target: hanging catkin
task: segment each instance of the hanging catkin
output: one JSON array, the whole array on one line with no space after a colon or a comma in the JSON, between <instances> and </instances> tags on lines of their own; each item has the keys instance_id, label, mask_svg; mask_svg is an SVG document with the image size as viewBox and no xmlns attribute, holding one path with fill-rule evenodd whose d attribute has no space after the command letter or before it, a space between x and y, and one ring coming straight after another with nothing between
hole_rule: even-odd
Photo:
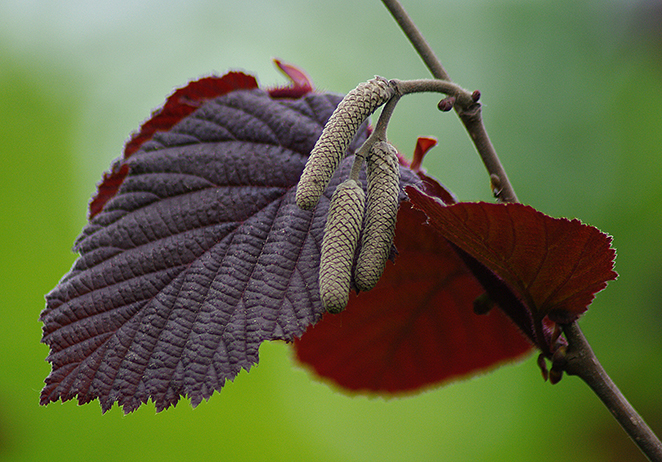
<instances>
[{"instance_id":1,"label":"hanging catkin","mask_svg":"<svg viewBox=\"0 0 662 462\"><path fill-rule=\"evenodd\" d=\"M359 254L355 271L355 283L358 290L365 291L372 289L376 284L381 276L390 253L395 233L395 228L399 202L398 201L400 171L396 149L386 141L379 141L372 145L367 161L368 194L361 248Z\"/></svg>"},{"instance_id":2,"label":"hanging catkin","mask_svg":"<svg viewBox=\"0 0 662 462\"><path fill-rule=\"evenodd\" d=\"M354 257L362 226L365 203L365 194L362 188L355 180L349 179L338 186L332 197L326 223L322 247L319 278L320 294L323 305L328 312L337 313L343 310L348 303L352 268Z\"/></svg>"},{"instance_id":3,"label":"hanging catkin","mask_svg":"<svg viewBox=\"0 0 662 462\"><path fill-rule=\"evenodd\" d=\"M390 99L394 91L387 80L381 77L376 77L370 81L359 84L354 90L350 91L340 103L329 119L307 162L297 187L296 198L297 206L308 211L316 206L330 179L337 168L359 127L367 117L380 106Z\"/></svg>"}]
</instances>

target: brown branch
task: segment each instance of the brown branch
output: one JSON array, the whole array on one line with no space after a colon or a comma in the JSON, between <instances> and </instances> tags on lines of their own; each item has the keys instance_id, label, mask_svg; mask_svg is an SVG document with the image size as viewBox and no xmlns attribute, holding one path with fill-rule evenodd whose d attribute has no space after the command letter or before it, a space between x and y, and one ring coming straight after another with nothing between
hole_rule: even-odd
<instances>
[{"instance_id":1,"label":"brown branch","mask_svg":"<svg viewBox=\"0 0 662 462\"><path fill-rule=\"evenodd\" d=\"M456 105L456 111L470 136L492 180L498 181L500 185L500 192L498 199L503 202L517 202L517 197L483 124L480 104L476 102L472 107L466 108ZM398 0L382 0L384 4L407 37L434 77L441 80L451 81L436 55Z\"/></svg>"},{"instance_id":2,"label":"brown branch","mask_svg":"<svg viewBox=\"0 0 662 462\"><path fill-rule=\"evenodd\" d=\"M437 57L418 28L413 22L398 0L382 0L384 4L414 47L416 51L435 78L448 81L452 81L451 80Z\"/></svg>"},{"instance_id":3,"label":"brown branch","mask_svg":"<svg viewBox=\"0 0 662 462\"><path fill-rule=\"evenodd\" d=\"M466 109L470 108L476 104L471 93L454 83L446 80L434 79L428 79L404 80L391 79L390 84L395 87L397 92L401 95L423 92L435 92L442 93L455 98L455 106L459 106Z\"/></svg>"},{"instance_id":4,"label":"brown branch","mask_svg":"<svg viewBox=\"0 0 662 462\"><path fill-rule=\"evenodd\" d=\"M492 182L498 182L500 186L497 197L502 202L519 202L516 194L501 163L493 145L488 135L481 116L481 106L477 103L472 110L464 110L456 106L456 111L470 136L489 174Z\"/></svg>"},{"instance_id":5,"label":"brown branch","mask_svg":"<svg viewBox=\"0 0 662 462\"><path fill-rule=\"evenodd\" d=\"M645 422L620 391L603 368L583 334L578 324L574 323L562 326L568 343L567 351L560 365L567 374L577 376L585 382L595 393L630 437L651 462L662 462L662 444Z\"/></svg>"}]
</instances>

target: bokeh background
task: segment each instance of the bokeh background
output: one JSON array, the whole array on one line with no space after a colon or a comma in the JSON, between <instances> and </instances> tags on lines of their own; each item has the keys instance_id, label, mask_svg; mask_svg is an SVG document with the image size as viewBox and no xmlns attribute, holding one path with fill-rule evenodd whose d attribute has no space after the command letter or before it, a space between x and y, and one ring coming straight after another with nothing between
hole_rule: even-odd
<instances>
[{"instance_id":1,"label":"bokeh background","mask_svg":"<svg viewBox=\"0 0 662 462\"><path fill-rule=\"evenodd\" d=\"M49 369L38 320L47 293L76 259L69 248L86 220L86 205L102 173L121 152L124 141L173 89L201 76L237 68L255 73L264 86L285 83L270 62L274 56L307 69L319 88L345 92L376 74L391 78L418 78L430 75L378 0L312 2L307 0L186 0L0 0L0 461L139 461L152 460L325 461L500 460L631 461L644 460L593 394L577 378L567 377L555 387L543 382L533 358L480 377L403 399L349 397L317 382L294 364L287 344L263 344L260 365L193 410L185 399L176 408L157 414L150 403L127 417L116 407L103 416L96 402L80 407L74 402L39 407L38 395ZM404 0L404 4L436 50L453 79L467 89L481 89L486 124L521 200L553 216L577 217L613 235L620 278L601 293L580 324L609 373L657 432L662 432L662 70L662 4L630 0L586 1ZM456 116L438 112L434 95L415 95L402 100L388 133L401 151L411 153L417 135L437 136L441 144L427 156L425 167L465 200L490 200L487 176Z\"/></svg>"}]
</instances>

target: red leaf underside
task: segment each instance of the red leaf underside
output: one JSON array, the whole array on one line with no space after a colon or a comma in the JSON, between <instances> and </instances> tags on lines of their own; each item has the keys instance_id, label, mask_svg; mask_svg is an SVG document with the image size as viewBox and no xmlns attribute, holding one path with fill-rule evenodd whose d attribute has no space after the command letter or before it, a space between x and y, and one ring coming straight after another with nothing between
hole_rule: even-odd
<instances>
[{"instance_id":1,"label":"red leaf underside","mask_svg":"<svg viewBox=\"0 0 662 462\"><path fill-rule=\"evenodd\" d=\"M463 203L447 206L413 188L408 188L407 192L415 206L427 214L431 225L445 238L487 267L506 283L524 303L538 320L547 315L553 322L566 323L574 321L587 310L596 293L605 288L608 281L616 278L617 274L613 269L615 252L611 245L611 237L594 227L583 224L578 220L559 219L550 217L528 206L519 204Z\"/></svg>"},{"instance_id":2,"label":"red leaf underside","mask_svg":"<svg viewBox=\"0 0 662 462\"><path fill-rule=\"evenodd\" d=\"M521 357L533 347L508 318L499 310L493 310L485 316L473 313L473 301L484 291L452 249L433 229L423 224L425 216L405 202L400 206L396 234L397 259L394 264L389 263L377 286L369 292L352 295L347 309L340 315L327 315L295 342L296 354L299 361L314 370L316 374L347 390L383 394L411 392L475 374Z\"/></svg>"},{"instance_id":3,"label":"red leaf underside","mask_svg":"<svg viewBox=\"0 0 662 462\"><path fill-rule=\"evenodd\" d=\"M417 140L410 168L416 172L421 170L423 160L428 151L437 145L437 140L433 138L423 137L419 137Z\"/></svg>"}]
</instances>

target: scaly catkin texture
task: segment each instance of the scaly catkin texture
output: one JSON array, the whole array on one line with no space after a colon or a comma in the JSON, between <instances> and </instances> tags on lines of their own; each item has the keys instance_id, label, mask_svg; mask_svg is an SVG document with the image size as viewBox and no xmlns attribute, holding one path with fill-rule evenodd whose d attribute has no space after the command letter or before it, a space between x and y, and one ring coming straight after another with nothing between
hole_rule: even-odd
<instances>
[{"instance_id":1,"label":"scaly catkin texture","mask_svg":"<svg viewBox=\"0 0 662 462\"><path fill-rule=\"evenodd\" d=\"M355 180L349 179L338 186L332 197L326 223L322 247L319 280L321 300L326 310L331 313L338 313L345 309L348 302L353 261L361 230L363 219L365 203L365 194L362 188Z\"/></svg>"},{"instance_id":2,"label":"scaly catkin texture","mask_svg":"<svg viewBox=\"0 0 662 462\"><path fill-rule=\"evenodd\" d=\"M350 91L340 103L329 119L307 162L297 187L296 198L297 205L301 208L307 210L313 209L317 204L329 181L345 154L346 150L362 122L380 106L386 102L392 97L394 90L386 79L380 77L376 77L370 81L359 84L354 90Z\"/></svg>"},{"instance_id":3,"label":"scaly catkin texture","mask_svg":"<svg viewBox=\"0 0 662 462\"><path fill-rule=\"evenodd\" d=\"M398 198L400 174L399 165L395 148L387 142L381 141L374 144L367 159L367 168L368 188L367 203L361 247L358 258L354 276L357 289L364 291L372 289L377 283L381 276L390 253L395 233L395 227L399 203Z\"/></svg>"}]
</instances>

